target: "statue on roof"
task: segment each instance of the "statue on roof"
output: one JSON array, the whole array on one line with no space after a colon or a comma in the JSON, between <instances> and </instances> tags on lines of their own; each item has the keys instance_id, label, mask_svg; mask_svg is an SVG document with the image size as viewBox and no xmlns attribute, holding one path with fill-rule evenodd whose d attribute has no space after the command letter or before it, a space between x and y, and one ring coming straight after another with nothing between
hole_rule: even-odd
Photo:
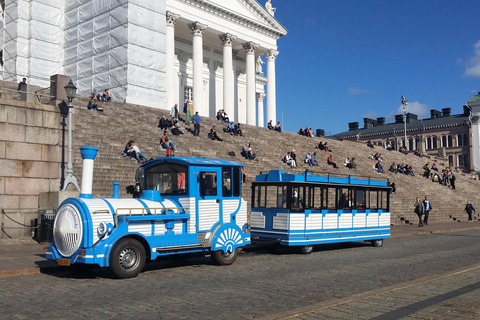
<instances>
[{"instance_id":1,"label":"statue on roof","mask_svg":"<svg viewBox=\"0 0 480 320\"><path fill-rule=\"evenodd\" d=\"M274 16L274 14L276 10L276 8L273 8L271 2L271 0L267 0L266 5L265 3L265 8L267 12L273 16Z\"/></svg>"}]
</instances>

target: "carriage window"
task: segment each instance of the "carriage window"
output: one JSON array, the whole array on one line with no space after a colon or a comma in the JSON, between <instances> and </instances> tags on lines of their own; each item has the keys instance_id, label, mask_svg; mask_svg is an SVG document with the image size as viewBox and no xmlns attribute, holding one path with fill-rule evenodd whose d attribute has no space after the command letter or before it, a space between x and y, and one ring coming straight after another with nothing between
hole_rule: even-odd
<instances>
[{"instance_id":1,"label":"carriage window","mask_svg":"<svg viewBox=\"0 0 480 320\"><path fill-rule=\"evenodd\" d=\"M267 202L273 204L268 207L275 208L287 208L287 190L286 186L272 186L267 189L271 192L269 192L269 200L271 200Z\"/></svg>"},{"instance_id":2,"label":"carriage window","mask_svg":"<svg viewBox=\"0 0 480 320\"><path fill-rule=\"evenodd\" d=\"M160 191L161 195L176 195L180 194L184 195L187 194L188 176L187 166L167 163L163 163L147 169L144 176L145 180L145 186L146 190L156 190Z\"/></svg>"},{"instance_id":3,"label":"carriage window","mask_svg":"<svg viewBox=\"0 0 480 320\"><path fill-rule=\"evenodd\" d=\"M365 203L365 190L361 189L357 189L356 191L356 195L355 202L357 208L360 209L365 209L366 204Z\"/></svg>"},{"instance_id":4,"label":"carriage window","mask_svg":"<svg viewBox=\"0 0 480 320\"><path fill-rule=\"evenodd\" d=\"M292 199L291 208L294 209L300 210L304 208L305 206L305 192L304 194L305 189L302 185L302 187L296 186L297 187L292 187Z\"/></svg>"},{"instance_id":5,"label":"carriage window","mask_svg":"<svg viewBox=\"0 0 480 320\"><path fill-rule=\"evenodd\" d=\"M378 209L378 191L376 190L372 190L368 193L370 193L370 198L369 200L370 204L369 208L372 209Z\"/></svg>"},{"instance_id":6,"label":"carriage window","mask_svg":"<svg viewBox=\"0 0 480 320\"><path fill-rule=\"evenodd\" d=\"M337 191L337 201L338 207L336 207L340 209L343 208L348 208L352 207L352 190L345 188L338 188Z\"/></svg>"},{"instance_id":7,"label":"carriage window","mask_svg":"<svg viewBox=\"0 0 480 320\"><path fill-rule=\"evenodd\" d=\"M254 207L266 207L266 186L256 186L254 189Z\"/></svg>"},{"instance_id":8,"label":"carriage window","mask_svg":"<svg viewBox=\"0 0 480 320\"><path fill-rule=\"evenodd\" d=\"M215 172L200 171L199 176L199 182L200 194L202 197L209 196L216 196L217 194L217 173Z\"/></svg>"},{"instance_id":9,"label":"carriage window","mask_svg":"<svg viewBox=\"0 0 480 320\"><path fill-rule=\"evenodd\" d=\"M388 202L388 191L380 191L381 202L380 207L380 208L384 210L388 210L389 205Z\"/></svg>"},{"instance_id":10,"label":"carriage window","mask_svg":"<svg viewBox=\"0 0 480 320\"><path fill-rule=\"evenodd\" d=\"M326 189L326 205L327 209L336 209L336 188L331 187Z\"/></svg>"},{"instance_id":11,"label":"carriage window","mask_svg":"<svg viewBox=\"0 0 480 320\"><path fill-rule=\"evenodd\" d=\"M310 198L309 207L315 209L321 209L322 207L322 188L320 187L311 187L310 190Z\"/></svg>"}]
</instances>

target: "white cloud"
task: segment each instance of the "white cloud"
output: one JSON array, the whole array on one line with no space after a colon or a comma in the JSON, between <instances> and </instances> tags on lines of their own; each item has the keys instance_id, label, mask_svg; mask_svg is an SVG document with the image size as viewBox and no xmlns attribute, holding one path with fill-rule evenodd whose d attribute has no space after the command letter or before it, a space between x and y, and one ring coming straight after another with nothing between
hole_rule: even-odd
<instances>
[{"instance_id":1,"label":"white cloud","mask_svg":"<svg viewBox=\"0 0 480 320\"><path fill-rule=\"evenodd\" d=\"M480 40L475 43L474 48L474 56L470 59L466 61L465 60L466 69L464 75L467 76L476 77L480 77Z\"/></svg>"},{"instance_id":2,"label":"white cloud","mask_svg":"<svg viewBox=\"0 0 480 320\"><path fill-rule=\"evenodd\" d=\"M351 87L348 89L348 93L350 94L357 95L362 94L366 94L370 92L371 91L367 89L363 89L355 87Z\"/></svg>"},{"instance_id":3,"label":"white cloud","mask_svg":"<svg viewBox=\"0 0 480 320\"><path fill-rule=\"evenodd\" d=\"M368 112L362 115L364 116L361 117L365 118L369 118L373 119L377 117L377 113L372 111L370 111Z\"/></svg>"}]
</instances>

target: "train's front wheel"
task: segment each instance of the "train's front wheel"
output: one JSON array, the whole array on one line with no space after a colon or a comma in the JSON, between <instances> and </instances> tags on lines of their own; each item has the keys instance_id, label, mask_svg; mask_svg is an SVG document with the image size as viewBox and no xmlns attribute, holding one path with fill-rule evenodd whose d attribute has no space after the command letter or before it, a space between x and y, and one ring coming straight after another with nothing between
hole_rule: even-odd
<instances>
[{"instance_id":1,"label":"train's front wheel","mask_svg":"<svg viewBox=\"0 0 480 320\"><path fill-rule=\"evenodd\" d=\"M145 264L146 258L145 248L143 246L139 241L130 238L126 238L119 241L114 247L110 256L110 268L114 275L119 278L132 278L137 276L143 269Z\"/></svg>"}]
</instances>

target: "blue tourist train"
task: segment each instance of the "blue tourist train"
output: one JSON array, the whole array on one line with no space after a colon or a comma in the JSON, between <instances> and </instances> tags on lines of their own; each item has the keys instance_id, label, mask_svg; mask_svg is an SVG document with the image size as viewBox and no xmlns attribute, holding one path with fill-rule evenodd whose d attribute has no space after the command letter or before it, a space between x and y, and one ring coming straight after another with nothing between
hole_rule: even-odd
<instances>
[{"instance_id":1,"label":"blue tourist train","mask_svg":"<svg viewBox=\"0 0 480 320\"><path fill-rule=\"evenodd\" d=\"M81 194L78 198L69 198L62 203L55 216L53 231L53 242L47 249L46 258L56 260L60 265L93 264L110 268L114 275L120 278L136 277L143 269L146 259L153 260L160 256L198 252L209 253L218 264L228 265L234 262L241 248L251 243L250 235L247 231L247 202L242 199L241 178L241 170L242 164L226 160L185 158L181 157L161 157L141 165L136 175L142 190L140 198L120 199L118 192L118 183L114 183L113 197L106 199L93 198L91 193L93 177L93 164L98 148L82 147L83 168Z\"/></svg>"},{"instance_id":2,"label":"blue tourist train","mask_svg":"<svg viewBox=\"0 0 480 320\"><path fill-rule=\"evenodd\" d=\"M371 241L374 246L381 246L384 239L390 236L389 186L387 181L355 178L351 176L313 175L308 172L301 174L289 174L279 170L272 170L267 174L260 174L252 184L251 214L248 214L247 202L243 197L242 170L243 164L222 159L205 159L181 157L160 157L142 164L136 171L138 197L121 199L118 192L120 183L113 182L113 194L111 198L94 198L92 194L93 168L98 149L93 147L80 147L83 163L81 194L78 198L69 198L62 202L55 215L52 245L47 247L46 258L57 261L59 265L89 264L109 268L117 278L129 278L137 276L142 270L146 261L169 255L202 252L210 256L220 265L230 265L235 261L241 248L250 245L253 238L260 244L264 242L277 242L282 245L299 247L303 253L310 253L316 244L353 241Z\"/></svg>"}]
</instances>

